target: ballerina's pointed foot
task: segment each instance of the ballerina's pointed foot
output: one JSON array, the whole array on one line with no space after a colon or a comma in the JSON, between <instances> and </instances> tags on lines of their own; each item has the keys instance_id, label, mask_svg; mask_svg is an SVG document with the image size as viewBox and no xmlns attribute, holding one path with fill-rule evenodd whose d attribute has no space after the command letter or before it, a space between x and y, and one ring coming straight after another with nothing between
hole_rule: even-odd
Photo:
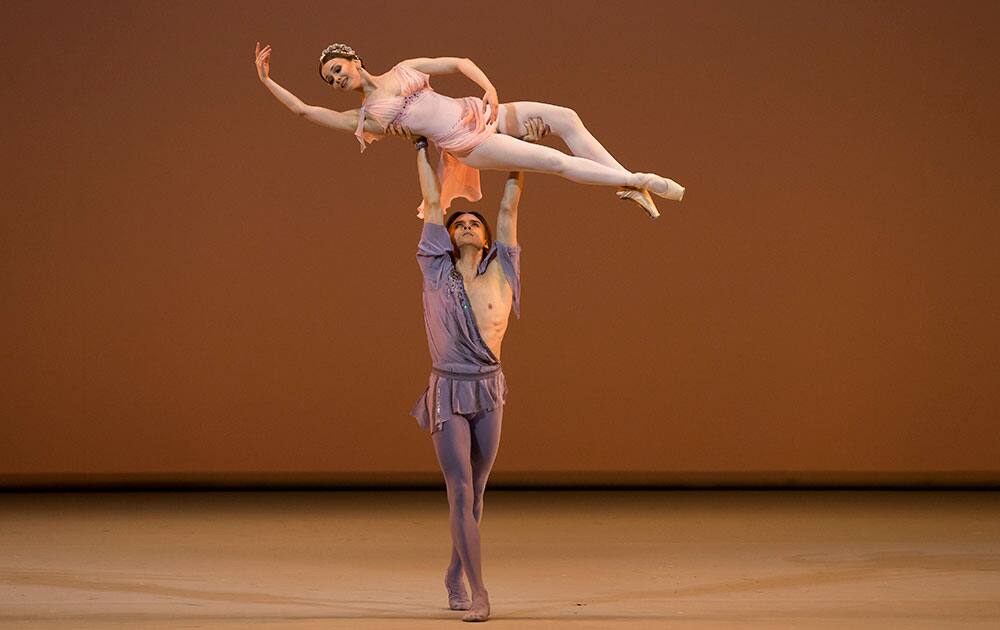
<instances>
[{"instance_id":1,"label":"ballerina's pointed foot","mask_svg":"<svg viewBox=\"0 0 1000 630\"><path fill-rule=\"evenodd\" d=\"M676 182L668 178L661 177L655 174L643 173L641 175L645 181L642 187L646 188L657 195L670 200L681 201L685 192L685 188Z\"/></svg>"},{"instance_id":2,"label":"ballerina's pointed foot","mask_svg":"<svg viewBox=\"0 0 1000 630\"><path fill-rule=\"evenodd\" d=\"M647 190L629 187L623 187L615 193L621 200L630 200L638 204L653 219L659 218L660 214L651 196Z\"/></svg>"},{"instance_id":3,"label":"ballerina's pointed foot","mask_svg":"<svg viewBox=\"0 0 1000 630\"><path fill-rule=\"evenodd\" d=\"M659 196L661 196L669 200L682 201L686 189L673 180L666 178L664 178L668 185L667 191Z\"/></svg>"}]
</instances>

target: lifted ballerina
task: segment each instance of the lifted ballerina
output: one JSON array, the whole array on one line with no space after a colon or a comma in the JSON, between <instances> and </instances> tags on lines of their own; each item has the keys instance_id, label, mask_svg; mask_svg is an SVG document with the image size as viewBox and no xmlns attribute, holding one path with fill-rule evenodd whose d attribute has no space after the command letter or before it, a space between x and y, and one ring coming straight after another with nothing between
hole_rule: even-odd
<instances>
[{"instance_id":1,"label":"lifted ballerina","mask_svg":"<svg viewBox=\"0 0 1000 630\"><path fill-rule=\"evenodd\" d=\"M623 167L590 133L573 109L530 101L499 104L496 89L482 71L469 59L452 57L404 59L382 75L370 74L353 48L344 44L331 44L320 55L320 76L331 86L340 91L357 91L363 96L360 109L341 112L307 104L269 78L270 46L261 47L258 41L255 55L258 77L280 102L297 114L314 123L355 134L362 147L384 134L390 125L401 124L434 143L441 150L437 168L442 212L450 207L452 199L459 196L475 201L481 198L479 169L528 171L555 174L580 183L621 187L617 196L637 202L653 219L660 215L648 191L668 199L681 201L685 189L674 181L651 173L633 173ZM461 72L485 90L484 97L453 98L436 93L429 85L429 76ZM521 141L528 118L541 118L567 145L573 156L554 149Z\"/></svg>"}]
</instances>

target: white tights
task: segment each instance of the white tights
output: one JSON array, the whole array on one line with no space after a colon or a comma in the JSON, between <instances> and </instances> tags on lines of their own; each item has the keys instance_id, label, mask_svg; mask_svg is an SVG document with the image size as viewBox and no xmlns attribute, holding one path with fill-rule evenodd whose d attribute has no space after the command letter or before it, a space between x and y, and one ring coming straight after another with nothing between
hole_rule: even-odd
<instances>
[{"instance_id":1,"label":"white tights","mask_svg":"<svg viewBox=\"0 0 1000 630\"><path fill-rule=\"evenodd\" d=\"M466 156L458 159L474 168L490 170L519 170L560 175L575 182L587 184L647 188L659 194L667 193L669 181L655 174L631 173L613 158L585 127L577 114L568 108L537 102L504 103L500 106L498 132L482 143ZM524 121L534 117L540 118L550 126L552 134L561 138L574 155L568 155L550 147L521 141L515 137L525 134Z\"/></svg>"}]
</instances>

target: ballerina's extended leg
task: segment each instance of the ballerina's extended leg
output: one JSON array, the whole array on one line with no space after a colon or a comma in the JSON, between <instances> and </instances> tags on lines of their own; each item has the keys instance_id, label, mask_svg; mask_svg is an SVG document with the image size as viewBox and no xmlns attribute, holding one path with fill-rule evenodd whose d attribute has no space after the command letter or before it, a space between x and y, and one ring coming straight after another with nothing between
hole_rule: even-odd
<instances>
[{"instance_id":1,"label":"ballerina's extended leg","mask_svg":"<svg viewBox=\"0 0 1000 630\"><path fill-rule=\"evenodd\" d=\"M517 137L524 132L526 121L532 118L540 118L548 125L552 134L562 139L574 156L582 157L623 172L629 173L601 144L585 126L577 113L570 108L537 102L523 101L503 104L500 109L501 129L505 134ZM657 218L659 213L650 195L638 187L624 187L616 193L622 200L632 200L638 204L653 218Z\"/></svg>"},{"instance_id":2,"label":"ballerina's extended leg","mask_svg":"<svg viewBox=\"0 0 1000 630\"><path fill-rule=\"evenodd\" d=\"M563 140L573 155L585 158L624 172L630 172L615 159L586 128L577 113L569 108L538 102L523 101L501 104L499 115L504 133L516 137L524 133L526 120L533 118L539 118L550 127L551 134Z\"/></svg>"},{"instance_id":3,"label":"ballerina's extended leg","mask_svg":"<svg viewBox=\"0 0 1000 630\"><path fill-rule=\"evenodd\" d=\"M652 174L631 173L581 157L568 155L552 148L521 141L509 136L498 134L488 138L460 160L473 168L492 170L519 170L555 174L579 183L639 188L657 186L661 191L666 192L669 180Z\"/></svg>"},{"instance_id":4,"label":"ballerina's extended leg","mask_svg":"<svg viewBox=\"0 0 1000 630\"><path fill-rule=\"evenodd\" d=\"M520 141L512 137L498 134L487 139L461 160L468 165L475 168L493 170L520 170L555 174L580 183L635 188L643 188L650 183L650 176L627 172L619 167L612 167L581 157L568 155L552 148ZM653 218L659 215L650 197L639 192L636 199Z\"/></svg>"}]
</instances>

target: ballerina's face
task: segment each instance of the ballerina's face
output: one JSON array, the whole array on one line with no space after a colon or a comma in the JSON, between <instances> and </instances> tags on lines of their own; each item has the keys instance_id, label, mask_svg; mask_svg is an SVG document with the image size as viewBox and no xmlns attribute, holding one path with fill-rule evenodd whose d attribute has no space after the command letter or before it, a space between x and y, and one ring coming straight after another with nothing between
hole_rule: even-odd
<instances>
[{"instance_id":1,"label":"ballerina's face","mask_svg":"<svg viewBox=\"0 0 1000 630\"><path fill-rule=\"evenodd\" d=\"M481 221L475 215L466 213L458 216L451 224L450 229L453 244L457 248L467 245L475 245L481 248L486 248L486 233L485 228Z\"/></svg>"},{"instance_id":2,"label":"ballerina's face","mask_svg":"<svg viewBox=\"0 0 1000 630\"><path fill-rule=\"evenodd\" d=\"M361 84L360 75L358 69L360 63L356 60L351 60L340 58L333 58L324 63L321 70L322 77L329 84L336 89L345 91L357 89Z\"/></svg>"}]
</instances>

